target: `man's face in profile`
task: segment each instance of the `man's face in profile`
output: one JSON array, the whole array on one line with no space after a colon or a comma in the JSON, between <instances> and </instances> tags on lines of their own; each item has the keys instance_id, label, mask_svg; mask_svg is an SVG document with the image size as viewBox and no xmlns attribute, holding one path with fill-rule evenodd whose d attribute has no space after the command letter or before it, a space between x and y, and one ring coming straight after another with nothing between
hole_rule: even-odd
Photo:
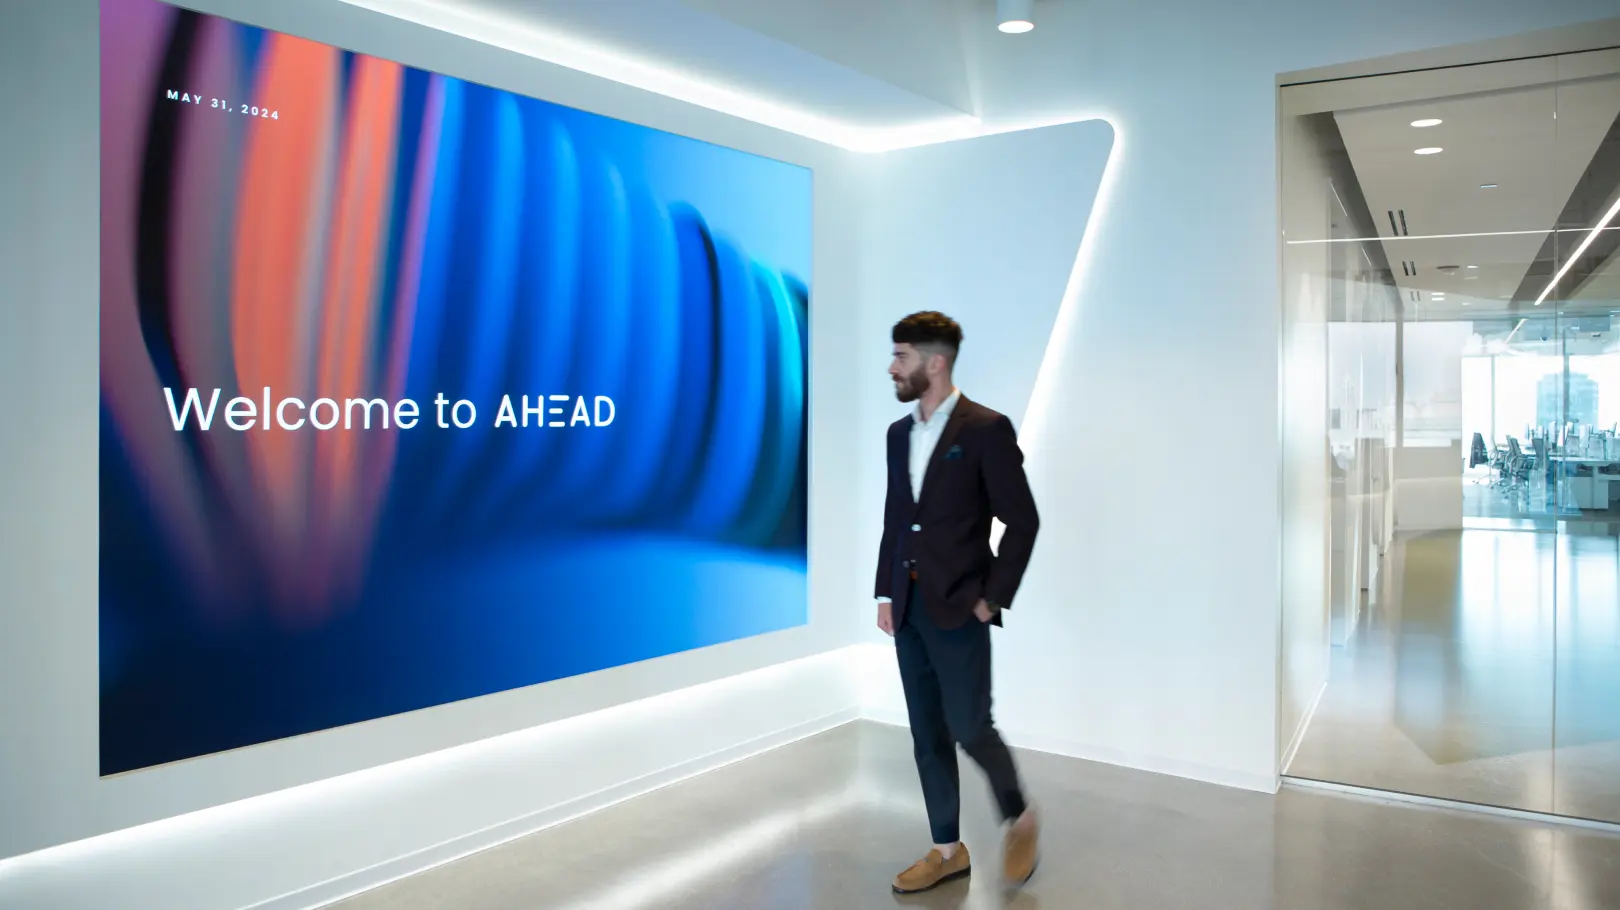
<instances>
[{"instance_id":1,"label":"man's face in profile","mask_svg":"<svg viewBox=\"0 0 1620 910\"><path fill-rule=\"evenodd\" d=\"M895 384L895 393L901 403L910 403L920 399L930 388L931 380L926 371L928 357L908 343L895 345L889 373Z\"/></svg>"}]
</instances>

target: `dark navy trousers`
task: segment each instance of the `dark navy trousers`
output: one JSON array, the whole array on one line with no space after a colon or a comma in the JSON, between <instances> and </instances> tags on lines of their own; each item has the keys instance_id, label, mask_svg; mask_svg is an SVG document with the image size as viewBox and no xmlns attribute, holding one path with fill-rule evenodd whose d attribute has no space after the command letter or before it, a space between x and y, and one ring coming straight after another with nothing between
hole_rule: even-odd
<instances>
[{"instance_id":1,"label":"dark navy trousers","mask_svg":"<svg viewBox=\"0 0 1620 910\"><path fill-rule=\"evenodd\" d=\"M1003 820L1013 820L1023 814L1026 806L1013 757L994 726L991 709L991 627L972 618L957 629L942 629L929 617L916 586L912 585L906 611L894 635L897 655L906 701L917 764L934 843L945 845L959 842L960 787L956 748L958 744L986 773Z\"/></svg>"}]
</instances>

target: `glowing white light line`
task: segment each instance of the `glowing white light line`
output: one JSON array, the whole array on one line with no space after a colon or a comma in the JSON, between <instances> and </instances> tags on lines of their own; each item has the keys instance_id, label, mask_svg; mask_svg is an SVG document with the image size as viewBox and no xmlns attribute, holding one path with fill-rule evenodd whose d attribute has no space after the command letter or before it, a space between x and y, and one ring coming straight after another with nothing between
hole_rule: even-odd
<instances>
[{"instance_id":1,"label":"glowing white light line","mask_svg":"<svg viewBox=\"0 0 1620 910\"><path fill-rule=\"evenodd\" d=\"M1592 243L1600 231L1606 230L1611 222L1620 212L1620 197L1615 202L1603 217L1571 255L1567 257L1565 263L1536 299L1534 305L1540 306Z\"/></svg>"},{"instance_id":2,"label":"glowing white light line","mask_svg":"<svg viewBox=\"0 0 1620 910\"><path fill-rule=\"evenodd\" d=\"M1019 443L1027 456L1039 440L1039 430L1043 430L1059 373L1066 358L1068 345L1078 315L1080 294L1090 270L1103 217L1110 205L1117 182L1124 144L1123 134L1115 119L1107 115L1095 115L1089 118L1108 123L1113 132L1112 145L1087 219L1085 228L1061 299L1023 416L1019 423ZM992 521L991 544L993 552L997 552L1006 527L998 518Z\"/></svg>"},{"instance_id":3,"label":"glowing white light line","mask_svg":"<svg viewBox=\"0 0 1620 910\"><path fill-rule=\"evenodd\" d=\"M1106 115L1099 115L1094 118L1108 122L1113 131L1113 142L1057 312L1020 427L1020 443L1026 452L1033 447L1045 425L1045 421L1078 315L1081 292L1090 274L1102 220L1110 206L1117 183L1125 140L1116 120Z\"/></svg>"},{"instance_id":4,"label":"glowing white light line","mask_svg":"<svg viewBox=\"0 0 1620 910\"><path fill-rule=\"evenodd\" d=\"M668 67L648 63L574 35L497 13L446 4L438 0L342 0L351 5L656 94L856 152L882 152L1093 119L1088 116L1063 116L1023 122L988 123L966 113L891 126L874 127L858 125L758 96Z\"/></svg>"},{"instance_id":5,"label":"glowing white light line","mask_svg":"<svg viewBox=\"0 0 1620 910\"><path fill-rule=\"evenodd\" d=\"M800 135L813 136L829 142L834 135L848 142L850 130L842 123L811 113L797 110L668 68L637 60L575 36L547 29L528 21L483 10L454 7L430 0L343 0L351 5L417 24L713 110L717 110Z\"/></svg>"}]
</instances>

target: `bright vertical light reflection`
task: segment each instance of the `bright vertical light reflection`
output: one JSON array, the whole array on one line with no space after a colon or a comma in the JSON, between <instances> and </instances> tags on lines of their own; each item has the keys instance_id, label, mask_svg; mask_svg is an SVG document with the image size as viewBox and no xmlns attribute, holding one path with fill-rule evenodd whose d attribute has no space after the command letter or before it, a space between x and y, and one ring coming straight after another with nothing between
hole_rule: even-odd
<instances>
[{"instance_id":1,"label":"bright vertical light reflection","mask_svg":"<svg viewBox=\"0 0 1620 910\"><path fill-rule=\"evenodd\" d=\"M1098 120L1108 124L1112 132L1111 147L1061 299L1023 416L1018 425L1020 446L1027 456L1039 444L1040 434L1044 431L1055 385L1063 365L1078 316L1080 296L1090 271L1103 218L1111 205L1123 155L1124 138L1117 120L1107 114L1076 117L1072 122ZM991 548L997 551L1006 526L998 520L992 520Z\"/></svg>"},{"instance_id":2,"label":"bright vertical light reflection","mask_svg":"<svg viewBox=\"0 0 1620 910\"><path fill-rule=\"evenodd\" d=\"M559 910L627 910L668 905L671 895L683 894L704 880L720 880L729 870L754 869L784 848L807 827L819 825L861 808L869 799L860 787L853 786L794 808L776 811L718 836L706 837L686 850L646 864L639 864L615 883L585 898L554 905Z\"/></svg>"},{"instance_id":3,"label":"bright vertical light reflection","mask_svg":"<svg viewBox=\"0 0 1620 910\"><path fill-rule=\"evenodd\" d=\"M1020 427L1020 443L1027 452L1037 445L1046 427L1056 383L1061 372L1079 313L1079 301L1094 258L1102 221L1111 206L1119 175L1125 144L1123 134L1116 120L1106 114L1088 118L1107 122L1113 132L1113 141L1100 183L1088 216L1085 229L1057 312Z\"/></svg>"}]
</instances>

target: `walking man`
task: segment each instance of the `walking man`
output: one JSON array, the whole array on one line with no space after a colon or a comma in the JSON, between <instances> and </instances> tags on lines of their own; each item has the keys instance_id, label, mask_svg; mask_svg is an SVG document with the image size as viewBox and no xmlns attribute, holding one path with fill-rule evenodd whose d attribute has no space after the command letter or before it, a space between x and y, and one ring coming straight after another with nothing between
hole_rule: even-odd
<instances>
[{"instance_id":1,"label":"walking man","mask_svg":"<svg viewBox=\"0 0 1620 910\"><path fill-rule=\"evenodd\" d=\"M960 789L956 748L958 744L985 771L1006 827L1002 873L1007 884L1020 887L1032 876L1038 856L1035 812L1026 804L1015 763L992 721L990 625L1002 625L1002 612L1010 607L1032 553L1039 521L1013 424L1007 417L967 399L954 386L952 373L962 340L961 326L942 313L922 311L902 319L892 330L893 358L889 370L899 401L914 404L914 412L890 426L887 437L888 479L883 532L876 577L879 628L894 638L933 844L927 855L895 878L893 891L917 893L970 874L971 861L959 834ZM992 518L1006 525L998 553L991 553Z\"/></svg>"}]
</instances>

